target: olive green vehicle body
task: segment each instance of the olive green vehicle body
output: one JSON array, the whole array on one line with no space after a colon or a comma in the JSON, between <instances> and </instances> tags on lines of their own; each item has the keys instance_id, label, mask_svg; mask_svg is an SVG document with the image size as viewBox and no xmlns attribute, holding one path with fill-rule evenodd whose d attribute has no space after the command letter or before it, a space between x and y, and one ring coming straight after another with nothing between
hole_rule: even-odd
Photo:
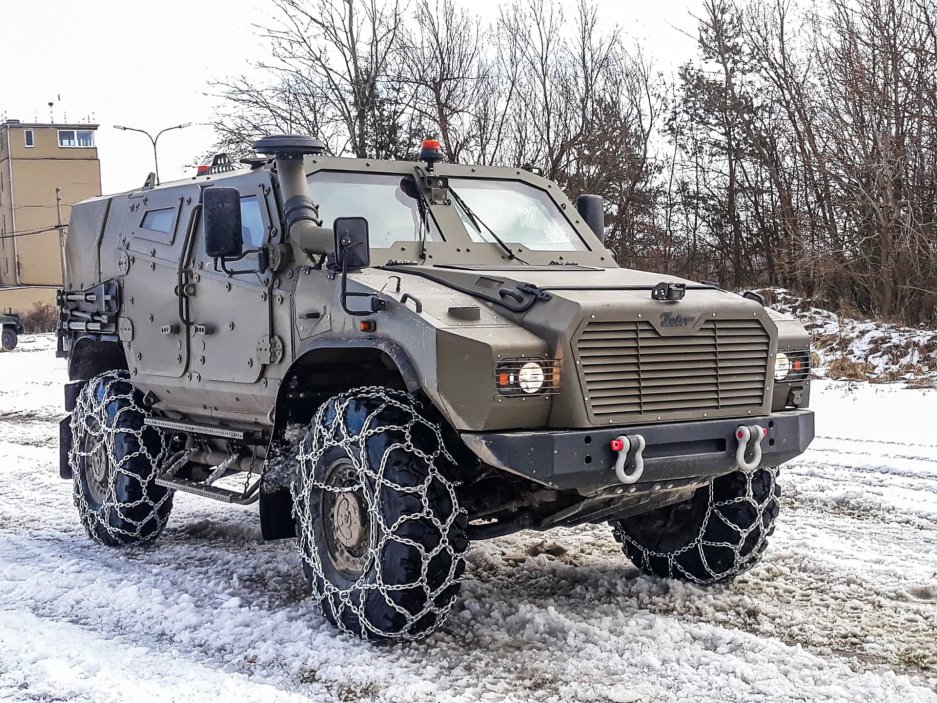
<instances>
[{"instance_id":1,"label":"olive green vehicle body","mask_svg":"<svg viewBox=\"0 0 937 703\"><path fill-rule=\"evenodd\" d=\"M583 243L578 251L537 251L511 244L515 259L496 243L475 241L445 193L434 193L423 164L315 156L303 159L311 198L318 202L315 175L320 172L410 176L425 187L430 217L445 241L415 241L370 248L370 267L347 272L347 290L376 295L385 307L369 315L348 315L342 307L340 274L325 267L290 234L276 159L241 171L199 177L87 201L73 207L66 245L67 273L61 300L60 353L68 358L73 385L108 367L125 366L155 416L187 423L242 430L259 439L252 451L261 456L330 394L365 383L398 385L421 397L438 412L468 463L520 477L544 488L590 496L620 488L608 439L629 432L649 432L648 469L636 492L671 491L673 501L733 468L732 430L741 421L795 427L779 436L772 465L801 453L814 434L806 374L790 382L775 382L772 363L778 352L806 353L809 338L801 325L745 297L664 274L622 268L557 185L528 171L439 163L435 176L521 183L545 194ZM259 202L271 266L248 275L228 275L204 252L203 192L216 187L234 188ZM602 357L583 352L607 342L612 352L635 341L674 352L659 374L638 386L621 376L631 372L613 364L601 375ZM555 389L531 395L498 391L497 372L503 361L537 359L554 371ZM544 297L518 313L492 300L526 285ZM687 284L680 301L653 301L650 291L661 282ZM745 344L719 357L719 334L738 334L756 346L747 361ZM680 364L703 344L713 345L712 369ZM143 227L149 212L170 210L169 232ZM665 468L670 451L685 467L675 473ZM256 268L257 258L250 255L231 268ZM366 310L368 298L348 298L350 308ZM733 397L733 382L744 388Z\"/></svg>"}]
</instances>

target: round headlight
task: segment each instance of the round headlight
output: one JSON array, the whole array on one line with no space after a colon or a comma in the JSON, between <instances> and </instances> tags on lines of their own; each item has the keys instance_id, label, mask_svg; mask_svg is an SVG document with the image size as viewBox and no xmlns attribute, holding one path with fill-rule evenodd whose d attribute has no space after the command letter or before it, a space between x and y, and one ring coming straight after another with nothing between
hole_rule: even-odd
<instances>
[{"instance_id":1,"label":"round headlight","mask_svg":"<svg viewBox=\"0 0 937 703\"><path fill-rule=\"evenodd\" d=\"M532 394L536 393L542 389L545 381L545 375L542 367L538 363L532 362L526 362L520 369L518 373L518 384L521 390L528 394Z\"/></svg>"},{"instance_id":2,"label":"round headlight","mask_svg":"<svg viewBox=\"0 0 937 703\"><path fill-rule=\"evenodd\" d=\"M791 363L787 355L780 352L776 355L774 373L774 379L780 381L787 377L791 368Z\"/></svg>"}]
</instances>

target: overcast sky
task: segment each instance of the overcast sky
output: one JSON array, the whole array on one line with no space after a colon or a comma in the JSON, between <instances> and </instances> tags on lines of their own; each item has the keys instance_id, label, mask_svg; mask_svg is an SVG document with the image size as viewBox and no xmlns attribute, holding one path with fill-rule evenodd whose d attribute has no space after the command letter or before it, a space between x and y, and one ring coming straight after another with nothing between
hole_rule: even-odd
<instances>
[{"instance_id":1,"label":"overcast sky","mask_svg":"<svg viewBox=\"0 0 937 703\"><path fill-rule=\"evenodd\" d=\"M155 132L170 125L193 121L194 126L165 134L159 141L160 170L163 181L190 175L197 157L207 151L215 140L208 126L216 100L210 96L210 81L250 71L251 62L267 55L253 25L266 23L271 6L258 0L163 0L129 4L110 0L54 0L42 3L4 2L4 26L0 41L0 117L48 122L50 100L55 122L93 120L101 125L97 139L105 194L141 186L152 165L152 147L144 135L112 129L116 123ZM640 42L659 67L668 72L692 55L695 43L683 33L694 33L696 22L691 15L701 0L657 0L650 2L599 0L601 15ZM495 0L461 0L488 21L494 19L502 2Z\"/></svg>"}]
</instances>

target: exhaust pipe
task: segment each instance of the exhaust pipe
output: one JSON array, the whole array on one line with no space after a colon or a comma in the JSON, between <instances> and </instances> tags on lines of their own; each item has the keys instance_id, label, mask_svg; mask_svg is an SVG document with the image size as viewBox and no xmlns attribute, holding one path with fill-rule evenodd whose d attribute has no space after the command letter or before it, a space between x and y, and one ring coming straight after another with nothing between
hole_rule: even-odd
<instances>
[{"instance_id":1,"label":"exhaust pipe","mask_svg":"<svg viewBox=\"0 0 937 703\"><path fill-rule=\"evenodd\" d=\"M324 254L332 250L334 243L332 230L321 227L317 206L309 195L303 158L307 155L321 155L326 147L320 140L308 136L296 135L271 135L254 142L253 147L256 153L274 157L282 196L284 201L284 214L288 238L305 251L314 254Z\"/></svg>"}]
</instances>

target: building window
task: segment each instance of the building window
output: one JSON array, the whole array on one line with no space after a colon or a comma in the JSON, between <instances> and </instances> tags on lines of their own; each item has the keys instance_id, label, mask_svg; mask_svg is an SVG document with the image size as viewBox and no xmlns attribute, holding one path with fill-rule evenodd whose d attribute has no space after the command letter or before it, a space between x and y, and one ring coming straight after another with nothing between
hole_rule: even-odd
<instances>
[{"instance_id":1,"label":"building window","mask_svg":"<svg viewBox=\"0 0 937 703\"><path fill-rule=\"evenodd\" d=\"M59 147L68 148L90 148L94 147L94 134L93 130L58 130L58 143Z\"/></svg>"},{"instance_id":2,"label":"building window","mask_svg":"<svg viewBox=\"0 0 937 703\"><path fill-rule=\"evenodd\" d=\"M34 137L34 131L31 129L25 129L24 132L25 147L31 148L35 146Z\"/></svg>"}]
</instances>

